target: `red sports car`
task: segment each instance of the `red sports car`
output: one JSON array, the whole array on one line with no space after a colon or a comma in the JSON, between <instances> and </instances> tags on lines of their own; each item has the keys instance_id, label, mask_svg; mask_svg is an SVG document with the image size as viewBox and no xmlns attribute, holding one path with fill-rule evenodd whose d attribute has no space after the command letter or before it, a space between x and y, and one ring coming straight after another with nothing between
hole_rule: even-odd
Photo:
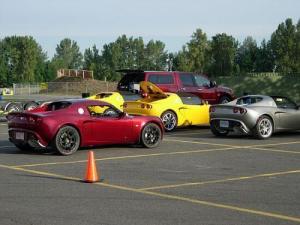
<instances>
[{"instance_id":1,"label":"red sports car","mask_svg":"<svg viewBox=\"0 0 300 225\"><path fill-rule=\"evenodd\" d=\"M161 142L163 135L163 125L160 118L147 116L131 116L120 111L110 104L95 100L77 99L75 100L65 100L48 103L29 112L15 112L8 115L9 140L22 150L51 147L59 153L63 155L70 155L77 151L79 147L100 145L109 144L134 144L139 143L148 148L157 147Z\"/></svg>"}]
</instances>

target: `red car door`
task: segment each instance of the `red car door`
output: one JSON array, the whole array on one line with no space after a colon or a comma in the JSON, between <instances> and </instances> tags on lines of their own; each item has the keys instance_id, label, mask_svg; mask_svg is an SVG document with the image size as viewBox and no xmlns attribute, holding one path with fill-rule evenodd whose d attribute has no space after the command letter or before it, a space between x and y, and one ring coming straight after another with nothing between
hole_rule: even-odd
<instances>
[{"instance_id":1,"label":"red car door","mask_svg":"<svg viewBox=\"0 0 300 225\"><path fill-rule=\"evenodd\" d=\"M206 78L200 75L198 75L190 73L180 73L179 75L179 79L181 83L182 87L180 90L182 92L186 92L194 94L198 96L202 99L207 101L210 103L216 103L217 98L216 93L216 89L212 87L210 87L210 81Z\"/></svg>"},{"instance_id":2,"label":"red car door","mask_svg":"<svg viewBox=\"0 0 300 225\"><path fill-rule=\"evenodd\" d=\"M131 118L126 116L114 108L106 106L92 106L89 108L90 116L89 120L85 121L84 126L85 139L88 144L101 144L126 143L127 141L132 139L132 126L133 122L132 122Z\"/></svg>"}]
</instances>

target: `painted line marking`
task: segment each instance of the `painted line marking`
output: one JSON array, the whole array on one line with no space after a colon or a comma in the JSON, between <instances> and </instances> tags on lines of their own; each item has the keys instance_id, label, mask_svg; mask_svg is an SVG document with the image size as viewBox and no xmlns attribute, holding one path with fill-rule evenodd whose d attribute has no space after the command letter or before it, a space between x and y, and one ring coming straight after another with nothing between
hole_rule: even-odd
<instances>
[{"instance_id":1,"label":"painted line marking","mask_svg":"<svg viewBox=\"0 0 300 225\"><path fill-rule=\"evenodd\" d=\"M165 139L162 141L177 142L185 143L200 144L210 145L217 146L224 146L234 148L239 148L244 146L239 146L231 145L223 144L213 143L198 141L190 141L174 139Z\"/></svg>"},{"instance_id":2,"label":"painted line marking","mask_svg":"<svg viewBox=\"0 0 300 225\"><path fill-rule=\"evenodd\" d=\"M165 136L170 137L174 137L184 135L184 136L189 135L195 135L200 134L198 135L207 134L213 134L210 132L189 132L191 133L187 132L179 132L181 133L168 134Z\"/></svg>"},{"instance_id":3,"label":"painted line marking","mask_svg":"<svg viewBox=\"0 0 300 225\"><path fill-rule=\"evenodd\" d=\"M17 148L13 145L9 146L0 146L0 149L9 148Z\"/></svg>"},{"instance_id":4,"label":"painted line marking","mask_svg":"<svg viewBox=\"0 0 300 225\"><path fill-rule=\"evenodd\" d=\"M264 177L277 176L291 174L300 173L300 170L293 170L291 171L287 171L270 173L258 174L257 175L245 176L230 178L215 180L206 181L198 182L183 183L179 184L168 185L156 186L145 188L139 188L139 190L148 191L146 190L151 190L166 189L182 187L191 186L210 184L223 183L227 182L245 180L259 178Z\"/></svg>"},{"instance_id":5,"label":"painted line marking","mask_svg":"<svg viewBox=\"0 0 300 225\"><path fill-rule=\"evenodd\" d=\"M200 144L210 145L217 146L224 146L236 148L247 148L258 147L262 147L278 145L285 145L296 144L300 144L300 141L295 142L291 142L275 143L266 144L258 145L233 145L223 144L213 143L198 141L189 141L185 140L171 139L164 139L164 141L177 142L185 143Z\"/></svg>"},{"instance_id":6,"label":"painted line marking","mask_svg":"<svg viewBox=\"0 0 300 225\"><path fill-rule=\"evenodd\" d=\"M150 154L136 155L122 156L102 158L95 159L95 161L101 161L116 160L129 159L133 158L152 157L160 156L171 155L185 154L202 153L218 151L237 150L239 150L240 149L229 147L226 148L210 149L206 150L204 149L200 150L184 151L175 152L159 153ZM33 167L37 166L56 165L66 164L83 163L88 161L86 160L79 160L77 161L70 161L58 162L42 163L32 164L18 165L13 166L15 167Z\"/></svg>"},{"instance_id":7,"label":"painted line marking","mask_svg":"<svg viewBox=\"0 0 300 225\"><path fill-rule=\"evenodd\" d=\"M266 151L272 152L287 153L296 154L300 154L300 150L299 152L297 151L282 150L278 149L273 149L263 148L255 147L251 147L250 151L251 150L255 150Z\"/></svg>"},{"instance_id":8,"label":"painted line marking","mask_svg":"<svg viewBox=\"0 0 300 225\"><path fill-rule=\"evenodd\" d=\"M217 208L221 208L233 211L251 214L257 215L284 220L296 222L300 222L300 217L294 217L280 214L271 212L267 212L259 210L251 209L247 208L243 208L235 206L217 203L189 198L179 196L160 193L140 190L133 188L122 186L105 183L95 183L95 185L126 191L137 193L146 194L144 195L154 196L162 198L175 200L192 203L198 205L202 205ZM57 174L21 168L3 165L0 164L0 167L3 168L14 170L47 176L60 178L73 181L81 181L81 179L75 177L71 177Z\"/></svg>"}]
</instances>

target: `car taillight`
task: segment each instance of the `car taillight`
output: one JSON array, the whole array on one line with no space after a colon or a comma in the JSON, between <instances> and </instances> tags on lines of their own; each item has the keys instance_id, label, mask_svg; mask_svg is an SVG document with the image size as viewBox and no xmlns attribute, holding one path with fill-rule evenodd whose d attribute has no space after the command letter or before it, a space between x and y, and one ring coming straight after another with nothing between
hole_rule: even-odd
<instances>
[{"instance_id":1,"label":"car taillight","mask_svg":"<svg viewBox=\"0 0 300 225\"><path fill-rule=\"evenodd\" d=\"M209 112L215 112L216 108L217 107L211 106L210 105Z\"/></svg>"},{"instance_id":2,"label":"car taillight","mask_svg":"<svg viewBox=\"0 0 300 225\"><path fill-rule=\"evenodd\" d=\"M237 113L244 114L248 111L246 109L237 107L234 107L233 109L233 113Z\"/></svg>"},{"instance_id":3,"label":"car taillight","mask_svg":"<svg viewBox=\"0 0 300 225\"><path fill-rule=\"evenodd\" d=\"M151 109L152 107L152 105L142 103L141 106L142 110L143 109L147 108L145 109Z\"/></svg>"},{"instance_id":4,"label":"car taillight","mask_svg":"<svg viewBox=\"0 0 300 225\"><path fill-rule=\"evenodd\" d=\"M38 124L42 119L38 117L33 116L29 116L28 118L28 122L31 124Z\"/></svg>"}]
</instances>

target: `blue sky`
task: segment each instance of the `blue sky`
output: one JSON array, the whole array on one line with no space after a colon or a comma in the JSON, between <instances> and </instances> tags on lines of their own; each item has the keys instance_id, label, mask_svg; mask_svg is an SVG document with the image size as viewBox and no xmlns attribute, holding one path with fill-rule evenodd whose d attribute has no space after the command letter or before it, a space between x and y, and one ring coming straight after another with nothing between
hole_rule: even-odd
<instances>
[{"instance_id":1,"label":"blue sky","mask_svg":"<svg viewBox=\"0 0 300 225\"><path fill-rule=\"evenodd\" d=\"M146 42L152 39L164 41L167 51L174 52L180 50L183 45L190 40L191 35L197 28L201 28L210 38L216 34L224 32L233 36L241 42L247 36L253 36L260 43L263 38L268 39L277 26L287 18L292 18L295 24L300 18L300 0L211 0L207 1L201 0L104 0L0 0L0 38L11 35L31 35L38 41L51 59L55 51L55 46L66 36L77 41L82 51L94 44L101 49L104 44L114 41L119 36L123 34L136 37L141 36Z\"/></svg>"}]
</instances>

